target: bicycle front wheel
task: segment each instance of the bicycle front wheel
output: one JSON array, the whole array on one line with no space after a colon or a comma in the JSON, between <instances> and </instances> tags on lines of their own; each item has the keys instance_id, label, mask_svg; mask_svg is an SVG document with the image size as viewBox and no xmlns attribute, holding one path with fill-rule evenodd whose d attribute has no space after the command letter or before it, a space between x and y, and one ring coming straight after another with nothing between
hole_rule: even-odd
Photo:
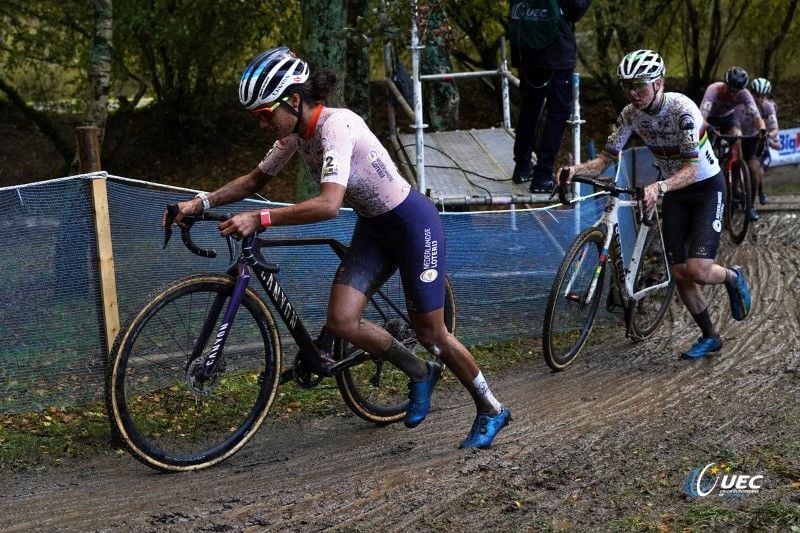
<instances>
[{"instance_id":1,"label":"bicycle front wheel","mask_svg":"<svg viewBox=\"0 0 800 533\"><path fill-rule=\"evenodd\" d=\"M176 281L145 302L118 336L113 348L107 372L106 403L112 430L124 446L136 459L153 468L165 471L196 470L214 465L235 453L252 437L266 417L278 386L280 363L279 337L273 318L262 300L249 288L244 292L236 317L228 327L225 341L216 369L211 378L201 383L194 377L213 346L235 283L233 277L210 274L193 276ZM194 347L205 337L203 346Z\"/></svg>"},{"instance_id":2,"label":"bicycle front wheel","mask_svg":"<svg viewBox=\"0 0 800 533\"><path fill-rule=\"evenodd\" d=\"M737 244L743 242L749 226L748 211L752 206L751 191L751 181L749 169L746 163L740 160L735 160L731 166L730 170L727 174L728 194L725 216L727 228L732 241Z\"/></svg>"},{"instance_id":3,"label":"bicycle front wheel","mask_svg":"<svg viewBox=\"0 0 800 533\"><path fill-rule=\"evenodd\" d=\"M631 309L631 337L638 341L645 339L654 333L663 319L671 303L675 289L674 278L668 284L661 288L652 290L634 303ZM669 278L669 267L666 258L661 231L661 221L657 218L653 227L649 229L640 261L638 265L633 288L635 293L663 283Z\"/></svg>"},{"instance_id":4,"label":"bicycle front wheel","mask_svg":"<svg viewBox=\"0 0 800 533\"><path fill-rule=\"evenodd\" d=\"M587 228L575 239L567 251L554 280L546 306L542 337L544 358L549 367L555 371L563 370L573 362L584 346L593 326L601 297L606 269L606 260L602 252L605 239L604 233L599 228Z\"/></svg>"},{"instance_id":5,"label":"bicycle front wheel","mask_svg":"<svg viewBox=\"0 0 800 533\"><path fill-rule=\"evenodd\" d=\"M358 416L365 420L382 426L403 420L408 406L408 376L403 372L389 363L369 355L364 363L345 369L336 376L337 384L345 404ZM375 294L365 310L364 317L383 327L413 352L424 352L419 355L424 358L429 357L428 352L419 344L406 315L398 305L404 305L405 300L400 285L390 281L381 288L380 293ZM456 320L455 302L450 281L445 279L445 301L444 312L445 324L449 332L454 333ZM338 360L363 351L340 339L335 340L335 358Z\"/></svg>"}]
</instances>

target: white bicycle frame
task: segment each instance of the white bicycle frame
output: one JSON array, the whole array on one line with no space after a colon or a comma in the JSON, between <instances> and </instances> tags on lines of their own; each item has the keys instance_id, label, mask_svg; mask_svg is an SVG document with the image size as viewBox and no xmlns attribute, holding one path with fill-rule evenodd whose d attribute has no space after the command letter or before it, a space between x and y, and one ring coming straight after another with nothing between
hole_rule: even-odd
<instances>
[{"instance_id":1,"label":"white bicycle frame","mask_svg":"<svg viewBox=\"0 0 800 533\"><path fill-rule=\"evenodd\" d=\"M665 288L671 281L670 268L666 268L667 275L666 280L658 284L636 291L634 285L649 231L654 227L658 228L658 237L661 242L664 264L667 264L666 252L664 247L663 234L660 230L657 209L653 216L654 222L653 226L648 226L643 223L639 224L636 241L627 266L623 265L621 238L619 227L619 208L628 207L635 209L638 205L638 200L624 200L610 195L602 216L593 226L599 228L605 227L605 238L601 255L605 258L604 262L608 263L609 251L615 250L614 274L616 277L615 282L625 290L626 302L632 301L637 302L650 293ZM585 256L585 248L576 265L570 280L565 289L565 296L569 295ZM586 302L592 301L596 292L601 270L599 265L595 271Z\"/></svg>"}]
</instances>

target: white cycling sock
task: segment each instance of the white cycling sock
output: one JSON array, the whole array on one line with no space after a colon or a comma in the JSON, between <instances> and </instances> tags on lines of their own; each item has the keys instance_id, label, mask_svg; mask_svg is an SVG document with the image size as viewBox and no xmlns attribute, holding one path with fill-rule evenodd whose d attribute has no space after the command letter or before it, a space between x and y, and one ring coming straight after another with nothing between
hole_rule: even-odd
<instances>
[{"instance_id":1,"label":"white cycling sock","mask_svg":"<svg viewBox=\"0 0 800 533\"><path fill-rule=\"evenodd\" d=\"M471 389L470 391L475 401L479 412L483 412L489 410L494 414L498 413L502 410L502 406L493 395L481 371L478 374L471 382Z\"/></svg>"}]
</instances>

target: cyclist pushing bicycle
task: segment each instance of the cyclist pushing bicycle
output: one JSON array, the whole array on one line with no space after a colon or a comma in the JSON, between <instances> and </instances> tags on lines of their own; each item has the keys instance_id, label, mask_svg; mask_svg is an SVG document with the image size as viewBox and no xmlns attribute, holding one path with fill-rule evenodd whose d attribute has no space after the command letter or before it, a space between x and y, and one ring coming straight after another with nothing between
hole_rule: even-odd
<instances>
[{"instance_id":1,"label":"cyclist pushing bicycle","mask_svg":"<svg viewBox=\"0 0 800 533\"><path fill-rule=\"evenodd\" d=\"M718 133L733 135L747 135L741 142L742 159L747 162L752 178L752 194L760 190L762 173L760 161L764 147L764 139L766 135L765 123L752 95L747 89L749 78L747 72L739 66L733 66L726 71L723 82L714 82L707 87L699 108L707 125L707 132L712 135ZM754 207L750 207L747 214L748 219L752 221L758 220L758 215ZM747 126L747 131L743 131L743 125Z\"/></svg>"},{"instance_id":2,"label":"cyclist pushing bicycle","mask_svg":"<svg viewBox=\"0 0 800 533\"><path fill-rule=\"evenodd\" d=\"M336 273L330 295L325 328L328 332L396 366L409 376L409 406L403 423L408 427L417 427L428 414L433 389L442 372L440 364L422 360L384 329L361 317L373 292L399 268L411 325L421 344L448 366L474 398L477 413L473 426L459 447L489 447L497 433L510 421L510 411L494 397L472 355L446 328L444 317L445 287L445 246L443 225L434 204L411 186L400 174L383 146L358 115L349 110L323 106L322 101L336 91L337 75L327 68L310 76L308 64L283 46L260 53L244 70L239 84L240 102L258 118L260 126L278 139L255 169L212 192L178 204L177 224L186 215L198 214L211 207L239 201L262 189L298 152L320 184L318 196L286 207L239 213L218 225L223 235L242 238L273 226L307 224L335 218L346 201L358 216L350 246Z\"/></svg>"},{"instance_id":3,"label":"cyclist pushing bicycle","mask_svg":"<svg viewBox=\"0 0 800 533\"><path fill-rule=\"evenodd\" d=\"M651 50L637 50L626 55L619 64L617 73L622 90L630 103L622 111L602 153L591 161L563 169L568 171L567 183L576 175L597 177L614 162L632 134L637 134L654 154L664 179L645 187L643 202L646 210L654 208L659 197L663 198L663 236L671 272L682 300L700 329L701 335L696 343L681 353L683 359L699 359L722 348L722 340L711 320L701 286L725 284L730 298L731 313L734 319L743 320L750 311L750 296L742 270L738 265L726 268L714 263L719 244L725 200L725 187L718 162L712 150L703 125L703 117L695 104L683 94L664 91L665 64L659 54Z\"/></svg>"}]
</instances>

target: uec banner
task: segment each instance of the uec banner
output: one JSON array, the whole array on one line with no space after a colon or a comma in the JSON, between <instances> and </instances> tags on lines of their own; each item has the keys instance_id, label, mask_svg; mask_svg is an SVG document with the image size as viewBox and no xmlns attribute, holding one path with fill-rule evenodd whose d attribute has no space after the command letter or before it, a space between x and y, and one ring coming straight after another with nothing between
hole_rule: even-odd
<instances>
[{"instance_id":1,"label":"uec banner","mask_svg":"<svg viewBox=\"0 0 800 533\"><path fill-rule=\"evenodd\" d=\"M794 129L780 130L778 138L780 144L778 149L769 148L770 157L771 159L770 166L774 166L790 164L800 164L800 128L792 128Z\"/></svg>"}]
</instances>

